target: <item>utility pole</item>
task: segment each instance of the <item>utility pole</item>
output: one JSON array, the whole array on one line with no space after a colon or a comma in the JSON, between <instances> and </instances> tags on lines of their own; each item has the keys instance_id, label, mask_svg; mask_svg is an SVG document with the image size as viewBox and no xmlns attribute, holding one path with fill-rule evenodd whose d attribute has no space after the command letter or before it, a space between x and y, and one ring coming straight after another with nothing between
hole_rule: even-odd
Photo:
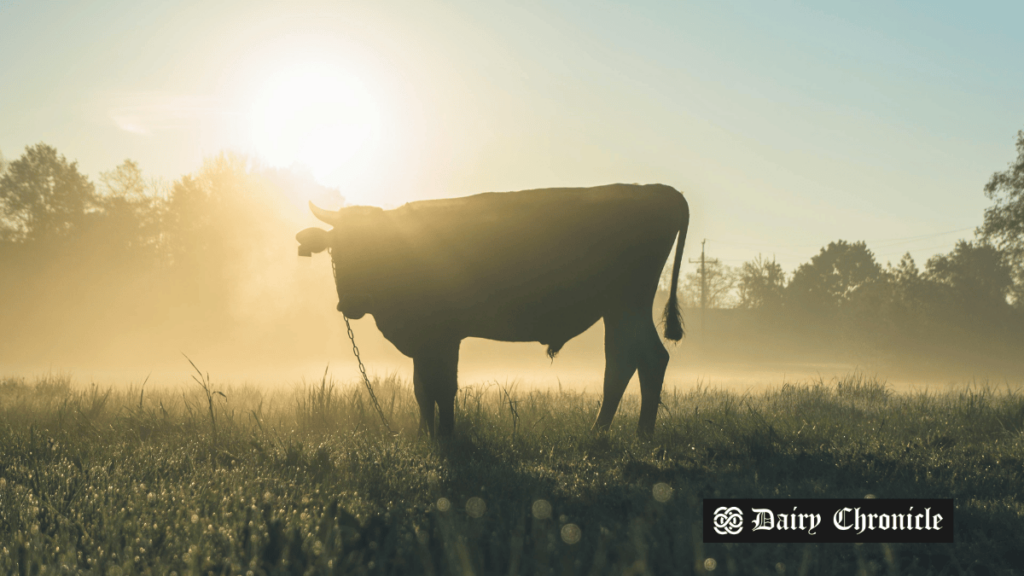
<instances>
[{"instance_id":1,"label":"utility pole","mask_svg":"<svg viewBox=\"0 0 1024 576\"><path fill-rule=\"evenodd\" d=\"M702 250L700 260L689 259L689 263L701 263L700 271L701 285L701 330L702 338L706 339L705 324L705 320L707 304L707 286L706 263L716 264L719 260L715 259L705 259L705 248L706 238L702 242Z\"/></svg>"}]
</instances>

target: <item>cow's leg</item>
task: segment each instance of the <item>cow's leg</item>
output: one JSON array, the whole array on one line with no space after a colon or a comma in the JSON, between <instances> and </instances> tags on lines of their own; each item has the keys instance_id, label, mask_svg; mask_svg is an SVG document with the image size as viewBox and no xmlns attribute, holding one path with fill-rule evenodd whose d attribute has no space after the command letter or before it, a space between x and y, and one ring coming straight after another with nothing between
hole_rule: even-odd
<instances>
[{"instance_id":1,"label":"cow's leg","mask_svg":"<svg viewBox=\"0 0 1024 576\"><path fill-rule=\"evenodd\" d=\"M664 380L665 373L669 359L669 354L662 343L653 322L649 320L639 328L638 341L639 348L638 361L638 368L641 391L641 407L637 433L642 437L650 437L653 433Z\"/></svg>"},{"instance_id":2,"label":"cow's leg","mask_svg":"<svg viewBox=\"0 0 1024 576\"><path fill-rule=\"evenodd\" d=\"M434 342L414 356L414 390L420 408L421 418L420 430L434 434L434 405L438 410L437 436L451 436L454 425L454 402L457 389L457 369L460 340Z\"/></svg>"},{"instance_id":3,"label":"cow's leg","mask_svg":"<svg viewBox=\"0 0 1024 576\"><path fill-rule=\"evenodd\" d=\"M435 402L432 394L428 390L427 385L424 379L424 368L421 366L427 363L414 359L414 393L420 409L420 423L419 432L422 436L425 432L433 436L434 432Z\"/></svg>"},{"instance_id":4,"label":"cow's leg","mask_svg":"<svg viewBox=\"0 0 1024 576\"><path fill-rule=\"evenodd\" d=\"M609 428L628 383L637 368L636 322L632 321L630 314L621 312L613 314L606 314L604 318L605 326L605 354L606 364L604 378L603 401L597 418L593 426L593 430L604 431Z\"/></svg>"}]
</instances>

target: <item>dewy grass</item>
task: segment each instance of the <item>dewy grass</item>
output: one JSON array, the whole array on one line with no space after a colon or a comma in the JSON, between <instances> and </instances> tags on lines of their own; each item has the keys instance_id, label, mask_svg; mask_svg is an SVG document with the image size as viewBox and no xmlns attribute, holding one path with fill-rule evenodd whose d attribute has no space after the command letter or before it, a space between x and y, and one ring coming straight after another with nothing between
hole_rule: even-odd
<instances>
[{"instance_id":1,"label":"dewy grass","mask_svg":"<svg viewBox=\"0 0 1024 576\"><path fill-rule=\"evenodd\" d=\"M1019 392L974 385L948 394L896 394L876 380L859 375L739 395L701 386L687 390L667 390L653 442L638 441L634 434L639 402L627 396L609 434L590 434L600 398L556 389L521 391L509 383L466 386L459 392L456 438L438 445L417 435L418 411L409 385L392 376L373 383L397 436L388 436L358 383L338 384L325 375L277 396L251 386L221 386L205 375L181 390L76 388L66 376L0 380L0 573L182 574L670 574L714 571L726 574L1010 574L1024 566L1024 398ZM956 545L702 545L701 502L704 497L862 497L955 498Z\"/></svg>"}]
</instances>

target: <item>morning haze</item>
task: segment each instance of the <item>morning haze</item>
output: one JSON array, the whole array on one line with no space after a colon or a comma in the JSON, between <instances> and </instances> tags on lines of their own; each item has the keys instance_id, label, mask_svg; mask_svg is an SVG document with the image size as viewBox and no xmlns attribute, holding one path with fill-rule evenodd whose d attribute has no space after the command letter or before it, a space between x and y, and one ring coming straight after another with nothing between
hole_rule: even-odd
<instances>
[{"instance_id":1,"label":"morning haze","mask_svg":"<svg viewBox=\"0 0 1024 576\"><path fill-rule=\"evenodd\" d=\"M236 0L0 2L0 573L145 574L862 574L1019 574L1024 561L1024 96L1024 3L862 2L836 7L795 2L361 2ZM769 498L783 508L811 499L914 506L941 500L950 537L941 546L895 530L850 543L786 541L738 546L699 535L742 530L742 510L725 502Z\"/></svg>"},{"instance_id":2,"label":"morning haze","mask_svg":"<svg viewBox=\"0 0 1024 576\"><path fill-rule=\"evenodd\" d=\"M68 210L52 235L8 197L30 173L8 174L5 195L5 332L18 334L0 352L6 372L70 371L82 378L137 379L152 371L172 379L185 351L228 379L296 378L329 361L341 372L351 365L324 264L295 260L290 237L313 220L304 205L311 198L331 209L358 203L393 208L409 201L552 186L590 186L615 182L668 183L684 192L693 209L682 279L690 339L672 349L674 381L773 382L859 368L904 382L924 381L907 355L876 338L843 327L825 331L844 342L811 354L797 335L746 297L755 266L741 282L744 263L778 263L781 287L829 243L867 241L869 274L851 281L850 293L864 281L886 284L891 304L902 289L894 280L904 253L934 282L945 282L926 263L972 238L990 204L981 188L1013 155L1024 83L1010 56L1024 48L1009 22L1022 15L1016 6L926 11L911 6L863 5L827 12L804 7L733 3L710 6L599 3L583 11L566 2L516 6L304 3L284 9L272 3L189 3L145 8L122 2L52 5L10 1L0 6L0 51L13 56L0 72L0 148L9 167L46 148L55 164L71 165L82 182L73 206L35 206L44 213ZM595 381L600 372L600 323L551 364L537 346L468 342L463 370L472 380ZM408 374L408 365L365 319L355 324L373 370ZM940 381L1013 377L1015 370L972 354ZM701 309L700 244L707 251L707 312ZM137 182L111 185L110 174L128 169ZM788 323L798 316L792 287L784 315ZM1019 285L994 288L1012 301ZM879 314L879 303L847 316Z\"/></svg>"}]
</instances>

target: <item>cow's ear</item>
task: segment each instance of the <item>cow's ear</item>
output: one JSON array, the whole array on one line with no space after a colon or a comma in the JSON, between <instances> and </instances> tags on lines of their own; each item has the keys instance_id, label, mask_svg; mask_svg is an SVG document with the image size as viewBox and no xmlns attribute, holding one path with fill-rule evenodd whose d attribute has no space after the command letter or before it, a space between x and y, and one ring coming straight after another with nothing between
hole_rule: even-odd
<instances>
[{"instance_id":1,"label":"cow's ear","mask_svg":"<svg viewBox=\"0 0 1024 576\"><path fill-rule=\"evenodd\" d=\"M299 232L295 237L299 243L299 255L308 256L312 254L321 252L329 247L330 239L329 232L318 228L308 228Z\"/></svg>"}]
</instances>

